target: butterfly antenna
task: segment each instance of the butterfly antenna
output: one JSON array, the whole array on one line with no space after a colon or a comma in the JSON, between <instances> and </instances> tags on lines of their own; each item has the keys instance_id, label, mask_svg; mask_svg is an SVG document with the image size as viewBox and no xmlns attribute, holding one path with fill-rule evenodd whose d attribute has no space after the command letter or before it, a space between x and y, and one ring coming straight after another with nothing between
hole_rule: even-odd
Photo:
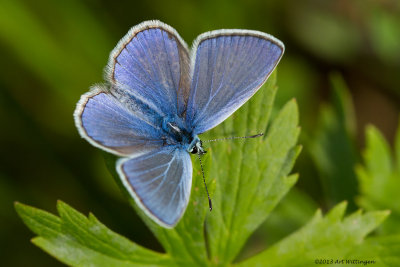
<instances>
[{"instance_id":1,"label":"butterfly antenna","mask_svg":"<svg viewBox=\"0 0 400 267\"><path fill-rule=\"evenodd\" d=\"M209 208L211 212L212 210L212 203L211 199L209 195L208 189L206 184L204 172L202 163L200 154L196 154L198 155L198 158L200 163L203 179L203 180L205 187L209 203Z\"/></svg>"},{"instance_id":2,"label":"butterfly antenna","mask_svg":"<svg viewBox=\"0 0 400 267\"><path fill-rule=\"evenodd\" d=\"M226 140L239 139L256 138L264 135L264 133L262 133L258 134L249 136L237 137L233 137L221 138L209 140L202 141L203 143L208 142L221 141Z\"/></svg>"}]
</instances>

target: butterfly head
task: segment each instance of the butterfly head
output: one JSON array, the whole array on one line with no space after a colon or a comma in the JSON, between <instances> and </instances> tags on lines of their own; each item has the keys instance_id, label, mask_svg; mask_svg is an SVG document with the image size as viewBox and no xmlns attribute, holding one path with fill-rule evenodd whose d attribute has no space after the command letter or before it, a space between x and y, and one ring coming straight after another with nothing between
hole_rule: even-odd
<instances>
[{"instance_id":1,"label":"butterfly head","mask_svg":"<svg viewBox=\"0 0 400 267\"><path fill-rule=\"evenodd\" d=\"M195 136L189 145L188 149L187 150L189 153L196 154L200 155L208 153L205 151L202 145L202 141L197 137L199 136Z\"/></svg>"}]
</instances>

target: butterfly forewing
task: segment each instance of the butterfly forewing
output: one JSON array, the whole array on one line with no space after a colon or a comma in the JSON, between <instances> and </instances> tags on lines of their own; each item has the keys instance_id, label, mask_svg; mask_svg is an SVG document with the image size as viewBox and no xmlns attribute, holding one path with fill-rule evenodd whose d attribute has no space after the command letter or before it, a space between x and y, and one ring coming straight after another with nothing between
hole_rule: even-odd
<instances>
[{"instance_id":1,"label":"butterfly forewing","mask_svg":"<svg viewBox=\"0 0 400 267\"><path fill-rule=\"evenodd\" d=\"M249 99L261 86L266 80L279 61L283 53L284 48L282 43L269 35L254 31L232 30L222 30L208 33L201 35L195 43L193 54L193 75L186 117L187 122L196 133L202 133L218 125L228 117Z\"/></svg>"},{"instance_id":2,"label":"butterfly forewing","mask_svg":"<svg viewBox=\"0 0 400 267\"><path fill-rule=\"evenodd\" d=\"M125 92L129 95L139 99L163 116L167 116L173 114L180 114L184 112L187 100L189 87L189 55L185 44L173 28L158 22L145 22L133 28L120 42L111 54L110 58L108 74L108 79L119 87L123 87Z\"/></svg>"}]
</instances>

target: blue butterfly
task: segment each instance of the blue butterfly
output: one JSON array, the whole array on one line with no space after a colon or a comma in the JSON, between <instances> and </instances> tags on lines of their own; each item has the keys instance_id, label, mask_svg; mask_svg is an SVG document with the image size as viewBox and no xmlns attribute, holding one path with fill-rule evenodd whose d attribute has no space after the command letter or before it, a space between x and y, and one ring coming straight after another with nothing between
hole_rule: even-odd
<instances>
[{"instance_id":1,"label":"blue butterfly","mask_svg":"<svg viewBox=\"0 0 400 267\"><path fill-rule=\"evenodd\" d=\"M189 153L198 154L205 153L198 135L211 129L225 120L249 99L263 85L282 57L285 47L279 40L262 32L246 30L218 30L202 34L194 41L191 51L173 28L159 21L146 21L132 28L111 53L106 71L107 85L96 85L87 93L83 95L78 103L74 114L75 122L81 136L94 146L121 157L116 164L117 171L123 184L139 206L150 218L163 227L172 228L178 223L188 205L192 180L192 165Z\"/></svg>"}]
</instances>

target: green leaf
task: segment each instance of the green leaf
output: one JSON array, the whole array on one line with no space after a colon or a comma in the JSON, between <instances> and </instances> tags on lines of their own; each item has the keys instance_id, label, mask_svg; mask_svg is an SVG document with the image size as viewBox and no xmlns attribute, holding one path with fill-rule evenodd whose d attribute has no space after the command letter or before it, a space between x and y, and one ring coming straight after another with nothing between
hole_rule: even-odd
<instances>
[{"instance_id":1,"label":"green leaf","mask_svg":"<svg viewBox=\"0 0 400 267\"><path fill-rule=\"evenodd\" d=\"M57 206L60 217L51 214L23 204L16 203L15 207L19 215L30 229L40 237L33 238L32 242L59 260L69 265L78 266L171 266L170 258L166 255L154 252L138 245L119 235L111 231L102 224L91 214L87 217L72 208L63 202L59 201Z\"/></svg>"},{"instance_id":2,"label":"green leaf","mask_svg":"<svg viewBox=\"0 0 400 267\"><path fill-rule=\"evenodd\" d=\"M295 186L279 204L268 219L256 233L255 235L263 237L263 241L266 242L270 245L280 240L301 227L313 217L315 211L318 207L314 200L312 200L310 196L299 190Z\"/></svg>"},{"instance_id":3,"label":"green leaf","mask_svg":"<svg viewBox=\"0 0 400 267\"><path fill-rule=\"evenodd\" d=\"M369 260L378 262L378 266L400 266L400 235L392 235L390 236L381 236L369 238L361 245L357 247L349 253L347 258Z\"/></svg>"},{"instance_id":4,"label":"green leaf","mask_svg":"<svg viewBox=\"0 0 400 267\"><path fill-rule=\"evenodd\" d=\"M252 256L260 252L299 229L313 217L315 211L318 207L314 200L294 186L287 195L282 200L270 215L266 221L252 234L244 248L241 252L239 256L235 261L239 262Z\"/></svg>"},{"instance_id":5,"label":"green leaf","mask_svg":"<svg viewBox=\"0 0 400 267\"><path fill-rule=\"evenodd\" d=\"M266 218L279 201L295 183L297 179L296 175L289 176L289 172L300 150L296 145L297 139L299 133L297 107L295 101L291 101L284 107L268 129L265 137L247 141L225 142L213 143L213 162L210 172L210 176L217 177L214 198L215 207L212 213L208 214L207 221L207 239L209 243L209 251L212 264L226 264L233 261L250 235ZM267 126L276 89L273 80L263 90L259 91L253 99L236 113L220 127L208 135L214 136L243 136L265 131Z\"/></svg>"},{"instance_id":6,"label":"green leaf","mask_svg":"<svg viewBox=\"0 0 400 267\"><path fill-rule=\"evenodd\" d=\"M204 140L226 137L252 135L258 133L266 133L265 136L253 139L241 139L209 143L208 153L202 160L204 166L205 176L213 202L214 208L212 212L208 212L208 204L199 164L197 158L193 157L193 182L190 201L184 216L174 229L164 229L150 220L129 196L115 171L115 157L105 153L107 166L135 209L165 249L166 255L152 252L120 237L103 226L91 215L87 218L61 202L58 206L60 217L50 217L59 223L53 237L47 237L37 230L45 227L47 223L42 223L41 227L37 227L29 221L41 221L39 214L53 215L30 208L34 213L21 215L34 232L40 236L34 240L36 244L65 263L75 265L90 263L101 266L103 261L97 258L107 258L108 263L112 260L125 261L129 263L162 265L168 263L183 266L204 266L216 264L229 264L235 259L248 238L268 216L272 210L297 180L297 176L289 174L301 149L296 144L299 132L297 106L295 101L291 101L283 107L271 124L269 120L276 90L276 74L273 72L269 80L259 92L237 112L221 125L201 137ZM75 260L59 249L62 242L68 243L67 247L78 255ZM79 249L86 252L78 253ZM20 205L18 210L23 210Z\"/></svg>"},{"instance_id":7,"label":"green leaf","mask_svg":"<svg viewBox=\"0 0 400 267\"><path fill-rule=\"evenodd\" d=\"M233 261L251 234L267 217L270 212L298 179L296 175L289 176L289 173L300 151L300 147L296 146L297 138L299 133L297 107L295 101L291 101L282 110L269 128L265 137L247 140L214 142L210 144L208 156L204 160L206 179L209 187L214 207L212 213L208 212L207 200L198 163L193 164L194 168L193 185L189 205L183 218L176 228L169 230L163 229L148 219L131 199L131 203L161 243L166 251L175 259L188 264L203 266L210 264L207 254L208 250L211 257L211 264L226 264ZM201 136L202 141L221 137L244 136L266 131L276 92L276 75L274 72L264 87L246 104L236 113L215 129ZM108 167L120 185L119 179L114 169L114 159L107 157ZM209 248L206 245L203 233L205 226ZM207 214L206 224L203 223Z\"/></svg>"},{"instance_id":8,"label":"green leaf","mask_svg":"<svg viewBox=\"0 0 400 267\"><path fill-rule=\"evenodd\" d=\"M334 105L322 105L317 129L308 142L310 154L318 170L321 183L327 199L328 204L332 205L341 201L345 200L349 201L349 206L350 210L355 210L355 205L353 200L357 193L357 182L354 167L357 161L357 155L354 140L355 124L354 113L350 94L347 89L341 76L337 74L331 75L332 90L332 98Z\"/></svg>"},{"instance_id":9,"label":"green leaf","mask_svg":"<svg viewBox=\"0 0 400 267\"><path fill-rule=\"evenodd\" d=\"M357 165L356 170L359 179L360 191L360 195L357 199L358 204L368 210L389 209L392 211L390 218L383 224L381 229L385 233L400 233L399 225L400 225L400 196L398 191L400 187L400 164L399 160L400 152L400 127L398 127L395 144L395 150L396 159L392 158L390 147L380 132L374 126L368 126L366 130L366 148L363 154L364 161L364 165Z\"/></svg>"},{"instance_id":10,"label":"green leaf","mask_svg":"<svg viewBox=\"0 0 400 267\"><path fill-rule=\"evenodd\" d=\"M362 243L366 235L375 229L388 215L389 211L376 211L363 214L359 211L355 212L347 217L343 217L346 209L347 203L343 202L330 211L324 218L318 210L311 221L302 228L286 238L259 254L247 260L240 262L238 266L263 266L267 267L272 266L313 266L316 259L342 259L346 257L352 249Z\"/></svg>"},{"instance_id":11,"label":"green leaf","mask_svg":"<svg viewBox=\"0 0 400 267\"><path fill-rule=\"evenodd\" d=\"M62 202L57 203L59 217L23 204L16 203L16 210L29 228L38 236L33 239L33 243L66 264L74 266L222 266L232 265L248 239L267 218L280 201L294 185L298 177L290 172L301 149L296 143L299 134L297 105L294 100L287 103L270 123L269 121L276 89L276 74L273 74L267 84L246 104L220 126L201 136L202 140L206 140L224 137L253 135L261 132L265 133L264 137L207 143L209 153L202 159L206 180L214 206L213 212L208 212L208 203L203 183L203 178L197 158L193 156L193 181L190 201L186 213L174 229L165 229L150 220L129 196L115 171L116 157L105 153L106 164L129 201L165 249L165 254L152 251L132 242L108 229L91 214L87 217ZM308 224L256 256L238 263L242 266L288 266L293 265L310 266L317 257L343 257L354 251L361 254L369 249L362 247L364 238L381 223L388 213L375 211L364 214L358 211L343 219L346 203L341 203L324 217L318 212ZM388 250L381 250L379 256L389 261L390 255L397 249L394 245ZM308 202L302 197L297 197L298 204ZM393 240L383 241L392 244ZM300 216L300 220L306 220Z\"/></svg>"}]
</instances>

